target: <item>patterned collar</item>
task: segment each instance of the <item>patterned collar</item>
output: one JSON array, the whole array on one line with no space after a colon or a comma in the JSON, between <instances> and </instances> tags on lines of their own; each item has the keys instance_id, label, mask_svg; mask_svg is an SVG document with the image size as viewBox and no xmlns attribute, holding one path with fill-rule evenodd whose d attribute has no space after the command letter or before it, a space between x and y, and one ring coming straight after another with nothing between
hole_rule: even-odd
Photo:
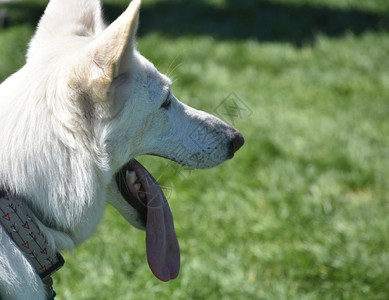
<instances>
[{"instance_id":1,"label":"patterned collar","mask_svg":"<svg viewBox=\"0 0 389 300\"><path fill-rule=\"evenodd\" d=\"M16 244L29 260L42 280L46 280L56 271L63 266L64 261L61 255L49 247L47 239L41 231L35 221L30 216L30 210L19 198L11 195L4 191L0 190L0 223L5 229Z\"/></svg>"}]
</instances>

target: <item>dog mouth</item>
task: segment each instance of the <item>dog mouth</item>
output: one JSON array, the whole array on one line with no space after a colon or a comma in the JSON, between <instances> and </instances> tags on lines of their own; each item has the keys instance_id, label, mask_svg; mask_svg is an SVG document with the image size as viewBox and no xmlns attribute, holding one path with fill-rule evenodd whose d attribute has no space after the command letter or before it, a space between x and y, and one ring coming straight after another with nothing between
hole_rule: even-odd
<instances>
[{"instance_id":1,"label":"dog mouth","mask_svg":"<svg viewBox=\"0 0 389 300\"><path fill-rule=\"evenodd\" d=\"M172 214L165 196L160 186L154 177L137 161L133 159L126 164L118 173L116 176L117 185L122 195L125 199L139 214L140 221L146 229L146 249L148 264L153 274L159 279L163 281L167 281L177 277L180 269L180 253L179 246L174 227L173 218Z\"/></svg>"}]
</instances>

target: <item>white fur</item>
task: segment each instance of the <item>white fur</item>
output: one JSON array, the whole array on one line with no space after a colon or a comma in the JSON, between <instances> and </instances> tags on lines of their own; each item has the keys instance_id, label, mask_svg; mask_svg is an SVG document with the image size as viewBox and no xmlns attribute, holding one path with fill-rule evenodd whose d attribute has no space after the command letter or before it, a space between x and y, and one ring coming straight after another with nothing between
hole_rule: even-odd
<instances>
[{"instance_id":1,"label":"white fur","mask_svg":"<svg viewBox=\"0 0 389 300\"><path fill-rule=\"evenodd\" d=\"M215 117L182 104L172 95L172 105L167 109L160 107L170 92L170 80L156 70L154 66L136 51L134 38L137 26L140 1L134 0L126 11L108 28L104 26L101 16L100 0L51 0L30 43L25 66L0 85L0 186L5 185L14 192L25 197L25 201L35 214L35 218L48 238L51 245L59 250L71 249L86 240L94 231L101 217L107 201L114 205L128 221L137 227L136 212L122 197L118 191L114 178L119 169L132 158L144 154L158 155L192 167L203 168L212 167L231 157L230 143L236 131ZM0 226L0 299L45 299L43 284L29 263Z\"/></svg>"}]
</instances>

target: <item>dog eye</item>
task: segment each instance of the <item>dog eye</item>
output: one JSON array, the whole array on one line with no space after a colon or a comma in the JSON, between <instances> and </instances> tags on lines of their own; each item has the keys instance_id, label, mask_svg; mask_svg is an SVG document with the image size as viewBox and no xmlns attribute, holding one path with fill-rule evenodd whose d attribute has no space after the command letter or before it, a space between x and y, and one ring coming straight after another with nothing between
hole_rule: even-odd
<instances>
[{"instance_id":1,"label":"dog eye","mask_svg":"<svg viewBox=\"0 0 389 300\"><path fill-rule=\"evenodd\" d=\"M166 100L162 103L161 108L168 109L171 104L172 100L171 99L171 95L170 92Z\"/></svg>"}]
</instances>

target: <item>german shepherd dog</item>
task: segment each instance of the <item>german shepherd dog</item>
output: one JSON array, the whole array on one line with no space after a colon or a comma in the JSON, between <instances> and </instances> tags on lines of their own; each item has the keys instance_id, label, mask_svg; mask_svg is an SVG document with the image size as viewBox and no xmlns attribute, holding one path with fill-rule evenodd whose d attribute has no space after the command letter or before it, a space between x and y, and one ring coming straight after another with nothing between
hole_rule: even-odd
<instances>
[{"instance_id":1,"label":"german shepherd dog","mask_svg":"<svg viewBox=\"0 0 389 300\"><path fill-rule=\"evenodd\" d=\"M0 188L19 200L18 205L28 212L28 217L37 225L47 241L47 247L55 251L69 250L79 245L91 236L100 220L107 202L111 204L134 226L146 231L146 249L149 266L155 276L164 281L177 277L180 265L179 248L168 203L159 185L147 170L133 158L142 155L156 155L193 168L211 168L232 157L245 141L239 132L216 117L183 104L171 92L171 81L137 51L135 39L141 0L133 0L125 12L109 26L104 25L100 0L50 0L29 46L25 65L0 85ZM14 241L11 234L0 225L0 299L46 299L45 286L28 256Z\"/></svg>"}]
</instances>

